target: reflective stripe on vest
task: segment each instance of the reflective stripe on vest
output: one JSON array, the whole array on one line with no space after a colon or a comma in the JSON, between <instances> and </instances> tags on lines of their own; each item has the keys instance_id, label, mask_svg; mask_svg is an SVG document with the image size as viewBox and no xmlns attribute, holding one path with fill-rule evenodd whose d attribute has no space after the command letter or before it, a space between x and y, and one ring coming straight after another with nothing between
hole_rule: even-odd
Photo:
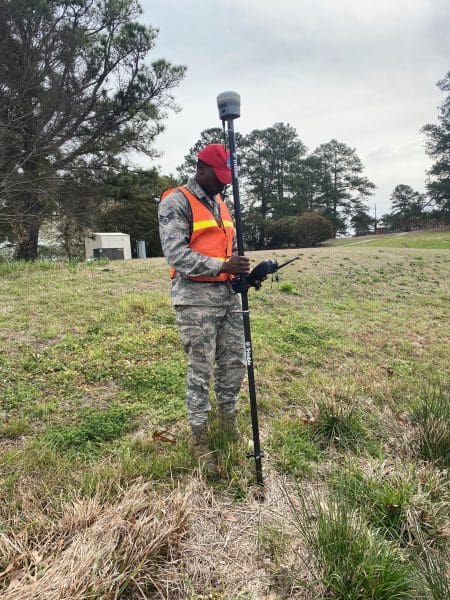
<instances>
[{"instance_id":1,"label":"reflective stripe on vest","mask_svg":"<svg viewBox=\"0 0 450 600\"><path fill-rule=\"evenodd\" d=\"M200 200L185 187L175 188L168 190L162 194L161 201L170 193L177 189L183 193L190 205L192 216L192 232L189 242L189 246L192 250L209 257L224 261L232 256L234 235L234 226L228 208L222 199L219 194L215 198L219 206L221 221L221 225L217 222L212 213ZM189 277L192 281L215 282L226 281L234 277L226 273L219 273L216 277L198 276ZM174 278L176 274L174 267L171 267L171 278Z\"/></svg>"}]
</instances>

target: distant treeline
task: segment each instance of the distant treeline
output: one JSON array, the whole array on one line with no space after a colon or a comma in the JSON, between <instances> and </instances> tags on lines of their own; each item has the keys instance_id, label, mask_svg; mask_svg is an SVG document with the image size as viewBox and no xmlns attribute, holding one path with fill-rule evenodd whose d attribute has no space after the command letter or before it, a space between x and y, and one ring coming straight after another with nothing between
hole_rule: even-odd
<instances>
[{"instance_id":1,"label":"distant treeline","mask_svg":"<svg viewBox=\"0 0 450 600\"><path fill-rule=\"evenodd\" d=\"M157 200L164 189L184 182L195 170L197 150L209 143L223 143L221 128L206 129L188 153L176 176L164 176L156 170L131 170L127 164L130 152L146 153L151 161L155 158L154 140L162 130L166 111L178 109L171 94L185 75L186 67L160 60L148 62L158 31L141 23L139 2L125 2L65 0L49 2L20 2L5 0L0 5L0 248L10 246L18 259L34 260L38 255L38 238L46 240L44 252L72 257L83 255L83 238L92 231L122 231L130 234L133 241L146 240L148 255L160 255L157 216ZM391 212L376 222L367 205L376 185L364 175L364 167L355 150L334 139L309 152L292 125L281 123L237 137L246 247L258 249L292 245L301 246L318 244L325 238L353 231L357 236L371 233L381 224L395 231L449 224L450 220L450 71L438 85L447 95L439 108L438 123L423 126L427 152L435 162L428 174L426 195L402 183L393 190Z\"/></svg>"}]
</instances>

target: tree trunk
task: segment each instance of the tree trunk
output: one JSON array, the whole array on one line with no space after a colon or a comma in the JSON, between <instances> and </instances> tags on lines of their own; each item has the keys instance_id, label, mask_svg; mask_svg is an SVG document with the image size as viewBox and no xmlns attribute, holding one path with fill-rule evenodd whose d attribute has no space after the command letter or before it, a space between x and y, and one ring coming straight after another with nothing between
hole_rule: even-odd
<instances>
[{"instance_id":1,"label":"tree trunk","mask_svg":"<svg viewBox=\"0 0 450 600\"><path fill-rule=\"evenodd\" d=\"M38 240L40 225L36 220L23 222L21 229L21 234L17 245L15 258L18 260L22 260L33 261L37 259L38 244Z\"/></svg>"}]
</instances>

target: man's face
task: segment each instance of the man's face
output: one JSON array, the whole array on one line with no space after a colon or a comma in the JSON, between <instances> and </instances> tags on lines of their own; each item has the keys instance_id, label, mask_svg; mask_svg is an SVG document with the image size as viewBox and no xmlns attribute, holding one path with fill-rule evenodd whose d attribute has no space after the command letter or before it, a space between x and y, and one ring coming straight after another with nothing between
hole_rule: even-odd
<instances>
[{"instance_id":1,"label":"man's face","mask_svg":"<svg viewBox=\"0 0 450 600\"><path fill-rule=\"evenodd\" d=\"M217 177L212 167L205 164L203 164L198 167L196 179L199 184L205 191L208 195L213 196L223 192L225 185Z\"/></svg>"}]
</instances>

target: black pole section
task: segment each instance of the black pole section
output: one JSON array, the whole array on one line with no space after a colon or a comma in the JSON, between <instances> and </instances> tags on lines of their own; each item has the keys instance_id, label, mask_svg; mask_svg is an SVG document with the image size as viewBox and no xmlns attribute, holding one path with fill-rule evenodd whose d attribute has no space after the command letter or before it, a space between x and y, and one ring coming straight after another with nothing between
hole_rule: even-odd
<instances>
[{"instance_id":1,"label":"black pole section","mask_svg":"<svg viewBox=\"0 0 450 600\"><path fill-rule=\"evenodd\" d=\"M259 428L257 410L256 393L253 360L251 337L249 308L247 291L241 291L242 303L242 308L245 342L245 347L247 367L253 438L253 456L255 460L256 481L259 486L264 486L262 471L262 457L260 443ZM238 178L237 159L235 141L234 126L233 119L227 120L228 144L230 152L235 220L238 255L244 256L244 251L241 214Z\"/></svg>"}]
</instances>

